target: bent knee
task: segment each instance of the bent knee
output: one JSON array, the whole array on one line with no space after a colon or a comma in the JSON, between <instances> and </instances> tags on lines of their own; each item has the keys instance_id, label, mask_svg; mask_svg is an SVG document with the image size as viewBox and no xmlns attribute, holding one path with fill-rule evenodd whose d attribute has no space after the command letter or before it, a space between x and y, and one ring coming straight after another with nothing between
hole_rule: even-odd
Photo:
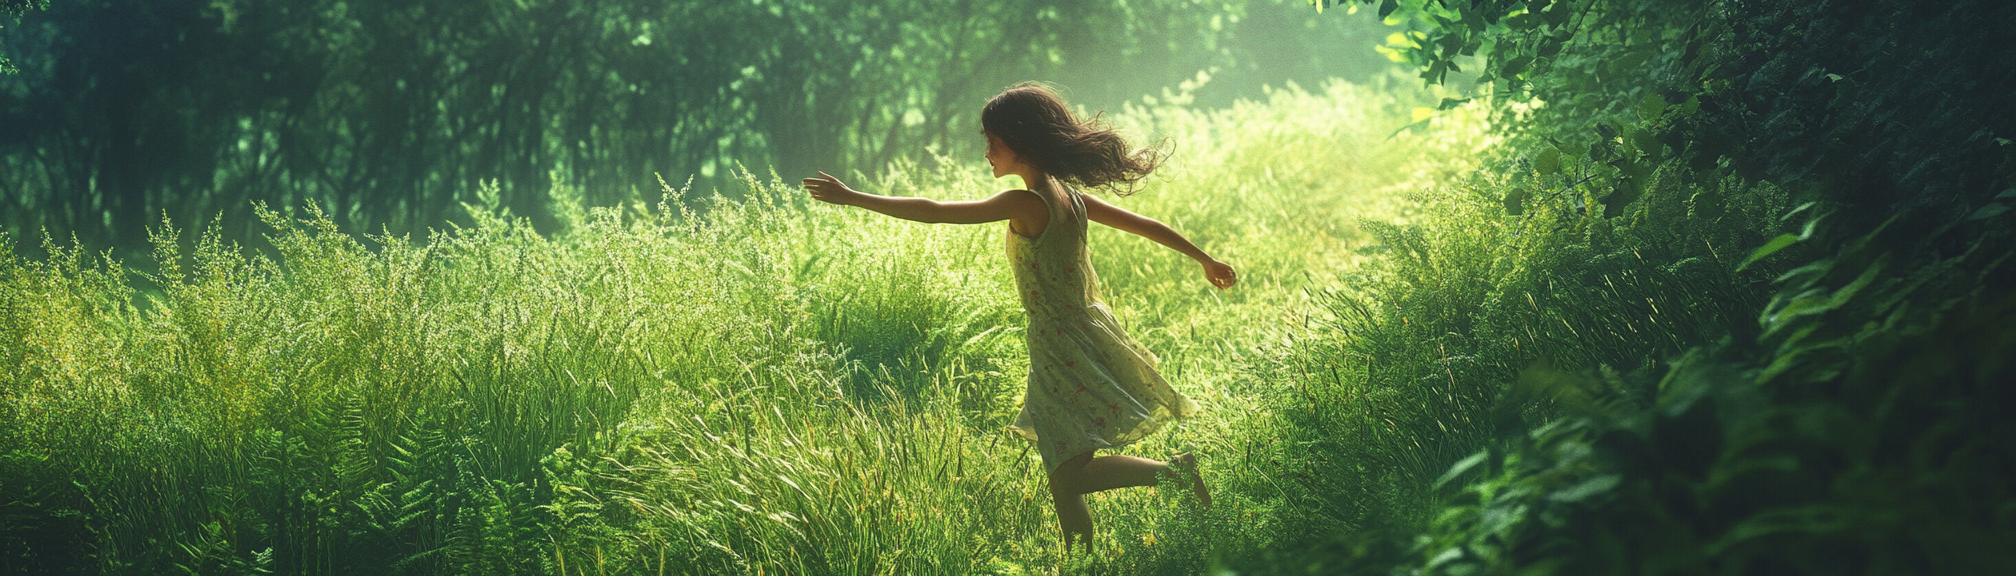
<instances>
[{"instance_id":1,"label":"bent knee","mask_svg":"<svg viewBox=\"0 0 2016 576\"><path fill-rule=\"evenodd\" d=\"M1055 496L1068 496L1078 494L1071 489L1073 485L1069 478L1065 478L1066 473L1061 470L1051 472L1047 478L1047 489Z\"/></svg>"},{"instance_id":2,"label":"bent knee","mask_svg":"<svg viewBox=\"0 0 2016 576\"><path fill-rule=\"evenodd\" d=\"M1094 452L1088 451L1061 463L1049 472L1047 479L1048 488L1055 495L1076 495L1082 493L1076 490L1081 484L1079 477L1083 469L1091 460Z\"/></svg>"}]
</instances>

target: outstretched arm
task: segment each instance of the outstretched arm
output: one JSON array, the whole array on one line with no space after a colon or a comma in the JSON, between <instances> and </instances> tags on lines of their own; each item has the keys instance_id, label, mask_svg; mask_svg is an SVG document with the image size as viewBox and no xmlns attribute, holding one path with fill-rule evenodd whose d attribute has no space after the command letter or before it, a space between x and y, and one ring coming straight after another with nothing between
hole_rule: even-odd
<instances>
[{"instance_id":1,"label":"outstretched arm","mask_svg":"<svg viewBox=\"0 0 2016 576\"><path fill-rule=\"evenodd\" d=\"M1206 277L1213 285L1222 289L1235 285L1237 278L1236 272L1228 265L1213 258L1170 227L1158 221L1109 204L1093 196L1081 195L1085 203L1089 220L1152 240L1197 261L1203 266Z\"/></svg>"},{"instance_id":2,"label":"outstretched arm","mask_svg":"<svg viewBox=\"0 0 2016 576\"><path fill-rule=\"evenodd\" d=\"M939 201L925 198L883 196L865 193L854 190L822 171L819 178L804 178L804 186L813 199L834 204L859 207L890 216L919 222L938 223L974 224L1014 219L1014 224L1027 224L1035 217L1047 218L1047 208L1041 200L1028 193L1003 192L987 199L970 201Z\"/></svg>"}]
</instances>

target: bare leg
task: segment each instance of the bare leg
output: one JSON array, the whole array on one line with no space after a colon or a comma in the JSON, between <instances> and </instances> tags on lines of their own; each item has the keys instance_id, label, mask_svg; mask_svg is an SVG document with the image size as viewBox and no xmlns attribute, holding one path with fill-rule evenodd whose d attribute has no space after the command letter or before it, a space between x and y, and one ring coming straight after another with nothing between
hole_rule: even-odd
<instances>
[{"instance_id":1,"label":"bare leg","mask_svg":"<svg viewBox=\"0 0 2016 576\"><path fill-rule=\"evenodd\" d=\"M1094 457L1094 452L1089 451L1063 462L1049 475L1049 486L1064 535L1066 553L1070 550L1072 541L1082 539L1089 553L1094 524L1082 494L1127 487L1155 486L1160 475L1168 474L1175 481L1189 486L1197 499L1207 508L1211 506L1211 498L1199 472L1195 456L1191 454L1178 455L1174 464L1139 457L1120 455Z\"/></svg>"},{"instance_id":2,"label":"bare leg","mask_svg":"<svg viewBox=\"0 0 2016 576\"><path fill-rule=\"evenodd\" d=\"M1086 503L1081 492L1076 492L1067 488L1061 478L1073 475L1065 470L1075 471L1085 466L1094 453L1086 452L1063 463L1049 475L1049 487L1063 534L1064 548L1066 555L1070 553L1074 540L1083 542L1085 551L1090 552L1094 526Z\"/></svg>"},{"instance_id":3,"label":"bare leg","mask_svg":"<svg viewBox=\"0 0 2016 576\"><path fill-rule=\"evenodd\" d=\"M1053 487L1052 492L1053 500L1063 534L1064 550L1067 555L1071 552L1074 542L1082 542L1085 551L1090 552L1094 528L1093 522L1083 495L1077 494L1066 494L1058 491Z\"/></svg>"},{"instance_id":4,"label":"bare leg","mask_svg":"<svg viewBox=\"0 0 2016 576\"><path fill-rule=\"evenodd\" d=\"M1053 474L1052 484L1061 484L1067 491L1083 494L1128 487L1152 486L1156 484L1158 475L1170 470L1169 464L1159 461L1131 456L1115 455L1088 458L1089 452L1060 466Z\"/></svg>"},{"instance_id":5,"label":"bare leg","mask_svg":"<svg viewBox=\"0 0 2016 576\"><path fill-rule=\"evenodd\" d=\"M1176 484L1188 486L1196 497L1208 508L1211 503L1210 493L1203 482L1194 454L1181 454L1170 463L1132 456L1114 455L1092 458L1088 452L1062 464L1052 473L1051 482L1054 491L1060 487L1063 491L1083 494L1119 488L1156 485L1159 476L1168 475Z\"/></svg>"}]
</instances>

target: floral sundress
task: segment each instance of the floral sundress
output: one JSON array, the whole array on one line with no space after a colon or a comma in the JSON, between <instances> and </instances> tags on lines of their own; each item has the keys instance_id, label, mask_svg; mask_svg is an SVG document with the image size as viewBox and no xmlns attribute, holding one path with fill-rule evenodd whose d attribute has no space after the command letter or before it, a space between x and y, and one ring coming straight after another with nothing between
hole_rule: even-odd
<instances>
[{"instance_id":1,"label":"floral sundress","mask_svg":"<svg viewBox=\"0 0 2016 576\"><path fill-rule=\"evenodd\" d=\"M1068 203L1039 192L1051 216L1043 232L1033 239L1007 231L1007 251L1029 324L1027 332L1030 367L1023 408L1011 430L1035 442L1048 472L1067 460L1094 449L1119 447L1142 439L1176 418L1192 416L1200 410L1196 403L1173 388L1156 372L1157 358L1127 335L1101 298L1087 248L1087 224L1084 202L1077 192L1066 189Z\"/></svg>"}]
</instances>

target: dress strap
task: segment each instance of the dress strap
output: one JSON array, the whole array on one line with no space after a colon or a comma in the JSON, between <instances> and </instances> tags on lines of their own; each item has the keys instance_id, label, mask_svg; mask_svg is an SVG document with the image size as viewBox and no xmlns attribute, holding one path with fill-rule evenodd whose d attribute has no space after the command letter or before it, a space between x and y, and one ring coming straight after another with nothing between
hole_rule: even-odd
<instances>
[{"instance_id":1,"label":"dress strap","mask_svg":"<svg viewBox=\"0 0 2016 576\"><path fill-rule=\"evenodd\" d=\"M1075 214L1080 221L1089 220L1089 216L1086 210L1081 193L1071 188L1065 188L1066 191L1070 198Z\"/></svg>"},{"instance_id":2,"label":"dress strap","mask_svg":"<svg viewBox=\"0 0 2016 576\"><path fill-rule=\"evenodd\" d=\"M1085 207L1079 193L1059 182L1057 187L1066 193L1066 202L1062 204L1054 200L1048 195L1037 191L1032 188L1028 190L1040 198L1046 205L1051 217L1051 225L1055 224L1060 216L1064 216L1069 221L1081 223L1085 220ZM1046 224L1046 235L1049 226Z\"/></svg>"},{"instance_id":3,"label":"dress strap","mask_svg":"<svg viewBox=\"0 0 2016 576\"><path fill-rule=\"evenodd\" d=\"M1043 201L1053 221L1059 214L1061 206L1048 195L1042 192L1036 190L1032 187L1029 191Z\"/></svg>"}]
</instances>

